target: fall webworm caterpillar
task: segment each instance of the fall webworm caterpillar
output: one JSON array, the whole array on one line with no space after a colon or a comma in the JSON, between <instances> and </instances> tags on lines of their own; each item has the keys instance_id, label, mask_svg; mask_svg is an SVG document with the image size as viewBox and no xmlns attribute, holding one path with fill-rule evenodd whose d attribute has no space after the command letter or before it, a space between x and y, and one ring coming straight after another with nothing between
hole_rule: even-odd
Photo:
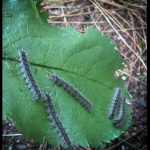
<instances>
[{"instance_id":1,"label":"fall webworm caterpillar","mask_svg":"<svg viewBox=\"0 0 150 150\"><path fill-rule=\"evenodd\" d=\"M29 90L30 90L33 96L33 98L37 100L41 98L41 93L34 79L29 66L25 52L22 50L18 52L19 59L20 63L21 70L23 77L24 78Z\"/></svg>"},{"instance_id":2,"label":"fall webworm caterpillar","mask_svg":"<svg viewBox=\"0 0 150 150\"><path fill-rule=\"evenodd\" d=\"M76 90L73 86L69 85L66 81L64 81L57 76L55 75L53 75L48 78L51 80L60 87L61 87L68 93L74 97L85 109L85 110L90 111L91 111L92 107L92 103L89 101L82 95L77 91L79 90Z\"/></svg>"},{"instance_id":3,"label":"fall webworm caterpillar","mask_svg":"<svg viewBox=\"0 0 150 150\"><path fill-rule=\"evenodd\" d=\"M120 108L119 109L119 113L117 117L113 120L114 126L119 127L120 127L121 123L124 121L125 115L125 108L126 102L125 104L125 99L124 97L121 101Z\"/></svg>"},{"instance_id":4,"label":"fall webworm caterpillar","mask_svg":"<svg viewBox=\"0 0 150 150\"><path fill-rule=\"evenodd\" d=\"M115 114L115 112L117 108L119 100L120 100L121 90L120 88L115 88L114 96L113 96L111 104L109 111L109 119L113 119Z\"/></svg>"},{"instance_id":5,"label":"fall webworm caterpillar","mask_svg":"<svg viewBox=\"0 0 150 150\"><path fill-rule=\"evenodd\" d=\"M66 132L62 124L56 114L54 107L52 103L51 97L46 93L45 94L45 105L49 118L52 123L52 124L54 127L58 132L60 136L64 141L67 147L73 149L74 149L70 140L67 133Z\"/></svg>"}]
</instances>

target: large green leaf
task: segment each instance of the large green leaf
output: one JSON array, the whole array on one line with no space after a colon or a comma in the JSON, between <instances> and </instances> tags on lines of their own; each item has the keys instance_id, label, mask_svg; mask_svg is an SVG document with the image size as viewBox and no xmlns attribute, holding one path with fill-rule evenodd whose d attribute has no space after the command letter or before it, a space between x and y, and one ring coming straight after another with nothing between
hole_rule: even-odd
<instances>
[{"instance_id":1,"label":"large green leaf","mask_svg":"<svg viewBox=\"0 0 150 150\"><path fill-rule=\"evenodd\" d=\"M19 0L13 1L7 0L3 0L3 110L5 115L17 123L16 124L25 137L34 139L38 142L42 142L43 136L45 136L51 144L61 144L62 142L58 135L52 127L47 117L43 102L35 102L32 98L31 94L28 90L21 76L19 69L19 64L17 54L18 50L23 49L28 55L29 61L35 78L40 88L48 92L52 95L52 101L57 113L73 144L78 145L87 146L91 145L95 146L99 146L103 144L103 142L108 142L116 137L117 137L129 127L131 119L131 108L127 105L126 112L126 117L123 125L119 129L114 127L108 117L108 112L112 97L113 97L115 87L121 87L123 97L130 98L121 78L114 78L114 72L118 69L122 69L122 61L118 52L106 37L95 29L90 28L86 29L86 34L84 35L71 28L67 28L62 30L47 24L45 20L46 14L44 13L40 13L36 6L37 1L31 0ZM46 76L50 74L56 74L63 79L73 85L89 99L90 99L93 104L93 112L91 113L86 112L73 98L60 88L53 84Z\"/></svg>"}]
</instances>

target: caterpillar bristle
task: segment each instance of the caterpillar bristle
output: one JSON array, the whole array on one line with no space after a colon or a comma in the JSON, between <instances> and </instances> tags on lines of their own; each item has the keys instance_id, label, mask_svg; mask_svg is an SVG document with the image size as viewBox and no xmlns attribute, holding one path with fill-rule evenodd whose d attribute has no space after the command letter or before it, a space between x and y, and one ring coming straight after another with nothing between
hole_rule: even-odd
<instances>
[{"instance_id":1,"label":"caterpillar bristle","mask_svg":"<svg viewBox=\"0 0 150 150\"><path fill-rule=\"evenodd\" d=\"M53 75L48 78L51 80L57 85L62 88L75 99L84 107L82 108L86 108L84 109L91 112L92 107L92 103L88 100L82 95L77 91L79 90L77 90L72 86L65 81L64 81L57 76L55 75Z\"/></svg>"},{"instance_id":2,"label":"caterpillar bristle","mask_svg":"<svg viewBox=\"0 0 150 150\"><path fill-rule=\"evenodd\" d=\"M20 63L20 65L19 65L21 69L21 71L23 78L25 81L29 90L31 91L32 95L35 100L39 100L41 97L41 93L34 79L29 66L25 52L22 50L18 52L19 59Z\"/></svg>"},{"instance_id":3,"label":"caterpillar bristle","mask_svg":"<svg viewBox=\"0 0 150 150\"><path fill-rule=\"evenodd\" d=\"M121 89L119 88L115 88L115 90L112 100L111 105L109 111L109 119L113 119L115 114L115 112L119 103L120 98L121 94Z\"/></svg>"},{"instance_id":4,"label":"caterpillar bristle","mask_svg":"<svg viewBox=\"0 0 150 150\"><path fill-rule=\"evenodd\" d=\"M55 111L54 107L52 103L51 97L46 93L45 94L45 103L46 109L48 116L49 119L52 123L52 125L56 130L59 134L61 139L63 139L63 140L67 147L72 147L72 144L68 136L68 135L65 130Z\"/></svg>"},{"instance_id":5,"label":"caterpillar bristle","mask_svg":"<svg viewBox=\"0 0 150 150\"><path fill-rule=\"evenodd\" d=\"M114 126L116 127L120 127L125 118L125 107L126 103L125 102L125 98L123 98L120 105L119 112L118 116L113 120Z\"/></svg>"}]
</instances>

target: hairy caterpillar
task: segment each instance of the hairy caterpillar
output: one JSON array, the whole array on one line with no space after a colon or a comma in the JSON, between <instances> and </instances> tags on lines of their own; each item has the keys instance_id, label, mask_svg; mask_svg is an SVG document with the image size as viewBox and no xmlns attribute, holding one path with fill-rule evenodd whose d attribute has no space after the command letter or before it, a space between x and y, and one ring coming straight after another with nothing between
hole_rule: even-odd
<instances>
[{"instance_id":1,"label":"hairy caterpillar","mask_svg":"<svg viewBox=\"0 0 150 150\"><path fill-rule=\"evenodd\" d=\"M113 96L110 108L109 113L109 119L113 119L114 118L115 112L117 108L119 100L120 100L121 90L120 88L115 88L114 96Z\"/></svg>"},{"instance_id":2,"label":"hairy caterpillar","mask_svg":"<svg viewBox=\"0 0 150 150\"><path fill-rule=\"evenodd\" d=\"M121 104L120 105L118 117L113 120L114 126L119 127L120 127L120 126L123 121L125 117L125 108L126 102L125 104L125 99L124 97L121 101Z\"/></svg>"},{"instance_id":3,"label":"hairy caterpillar","mask_svg":"<svg viewBox=\"0 0 150 150\"><path fill-rule=\"evenodd\" d=\"M59 134L61 138L63 138L64 141L68 149L69 148L74 149L74 147L73 147L71 142L62 124L57 116L54 108L52 102L51 98L46 92L45 94L45 105L49 118L52 123L54 127L57 131Z\"/></svg>"},{"instance_id":4,"label":"hairy caterpillar","mask_svg":"<svg viewBox=\"0 0 150 150\"><path fill-rule=\"evenodd\" d=\"M21 50L21 51L18 52L20 64L21 70L23 77L24 78L29 90L30 90L33 96L33 98L37 100L41 98L41 93L34 79L29 66L25 52Z\"/></svg>"},{"instance_id":5,"label":"hairy caterpillar","mask_svg":"<svg viewBox=\"0 0 150 150\"><path fill-rule=\"evenodd\" d=\"M92 107L92 103L88 101L85 97L78 92L75 88L70 85L65 81L64 81L57 76L55 75L48 77L56 84L64 89L64 90L75 98L87 111L91 111Z\"/></svg>"}]
</instances>

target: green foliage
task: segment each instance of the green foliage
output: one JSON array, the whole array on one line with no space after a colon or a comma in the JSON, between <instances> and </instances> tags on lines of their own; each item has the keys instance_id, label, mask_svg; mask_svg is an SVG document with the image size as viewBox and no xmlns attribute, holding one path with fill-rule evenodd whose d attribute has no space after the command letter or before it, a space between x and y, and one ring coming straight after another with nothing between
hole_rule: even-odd
<instances>
[{"instance_id":1,"label":"green foliage","mask_svg":"<svg viewBox=\"0 0 150 150\"><path fill-rule=\"evenodd\" d=\"M72 142L76 145L87 146L91 145L96 146L102 145L102 142L108 142L116 137L117 137L129 127L131 118L131 108L127 105L126 112L126 118L123 125L120 129L113 127L112 123L108 118L108 112L115 87L121 87L124 97L129 98L128 93L121 78L115 79L114 74L115 71L122 68L122 61L118 52L106 37L95 29L87 28L85 36L71 28L67 28L62 30L47 24L42 17L46 15L40 13L36 6L37 1L29 0L17 0L13 3L7 0L3 0L3 114L13 120L26 138L32 138L41 143L44 135L47 138L49 143L54 145L62 142L48 120L45 110L43 102L37 102L33 101L31 94L28 90L21 76L19 69L19 64L17 56L17 52L22 49L27 52L33 74L40 88L49 92L52 96L53 103L57 113ZM63 79L72 84L89 99L90 99L93 104L93 112L91 113L86 112L73 98L60 88L55 85L47 78L47 75L54 73L58 75Z\"/></svg>"}]
</instances>

